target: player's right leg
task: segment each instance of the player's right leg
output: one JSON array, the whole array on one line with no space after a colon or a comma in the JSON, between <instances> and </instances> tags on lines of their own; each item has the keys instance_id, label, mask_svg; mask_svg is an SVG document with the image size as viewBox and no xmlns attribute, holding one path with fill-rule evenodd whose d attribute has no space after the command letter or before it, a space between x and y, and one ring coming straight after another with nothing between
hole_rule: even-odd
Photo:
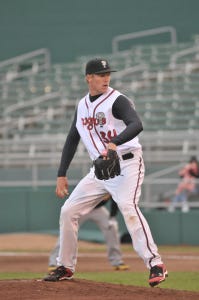
<instances>
[{"instance_id":1,"label":"player's right leg","mask_svg":"<svg viewBox=\"0 0 199 300\"><path fill-rule=\"evenodd\" d=\"M78 222L80 217L84 215L89 213L101 200L102 196L106 192L103 186L99 182L95 180L93 173L89 173L88 175L83 178L75 188L69 197L65 202L61 209L60 218L60 244L59 255L57 261L57 268L48 276L43 279L49 281L57 281L67 279L71 279L75 270L77 260L77 256L78 230L79 226Z\"/></svg>"}]
</instances>

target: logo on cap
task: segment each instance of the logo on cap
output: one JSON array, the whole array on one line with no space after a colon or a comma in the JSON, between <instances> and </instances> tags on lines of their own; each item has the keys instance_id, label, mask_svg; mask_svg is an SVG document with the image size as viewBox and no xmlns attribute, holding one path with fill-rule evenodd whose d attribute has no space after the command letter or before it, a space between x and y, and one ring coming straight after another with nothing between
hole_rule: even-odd
<instances>
[{"instance_id":1,"label":"logo on cap","mask_svg":"<svg viewBox=\"0 0 199 300\"><path fill-rule=\"evenodd\" d=\"M105 69L107 66L107 62L104 60L102 60L101 63Z\"/></svg>"}]
</instances>

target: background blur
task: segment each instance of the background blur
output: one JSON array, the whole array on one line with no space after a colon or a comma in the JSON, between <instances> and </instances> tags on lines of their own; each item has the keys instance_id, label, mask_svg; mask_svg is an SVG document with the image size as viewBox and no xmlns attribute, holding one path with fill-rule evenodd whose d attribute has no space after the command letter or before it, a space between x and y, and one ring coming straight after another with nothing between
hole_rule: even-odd
<instances>
[{"instance_id":1,"label":"background blur","mask_svg":"<svg viewBox=\"0 0 199 300\"><path fill-rule=\"evenodd\" d=\"M199 154L199 89L198 85L199 73L199 39L198 18L199 2L194 0L151 0L97 1L31 0L6 1L0 0L0 35L1 39L0 60L0 233L19 232L58 232L59 211L63 201L56 198L54 193L57 170L62 148L71 123L77 102L87 90L84 78L84 69L86 61L92 57L103 56L109 59L114 68L119 71L112 76L112 85L133 100L143 122L144 130L140 137L143 146L146 169L146 175L140 204L150 224L155 239L161 244L199 244L199 237L196 229L199 224L199 192L189 195L190 211L183 213L180 206L171 214L168 209L176 187L179 181L178 171L194 154L197 158ZM81 177L85 175L91 165L84 147L81 143L68 175L71 191ZM88 222L80 229L80 238L89 240L102 241L102 236L94 224ZM121 237L125 234L126 228L119 213Z\"/></svg>"},{"instance_id":2,"label":"background blur","mask_svg":"<svg viewBox=\"0 0 199 300\"><path fill-rule=\"evenodd\" d=\"M28 0L19 0L14 3L10 0L6 1L0 0L0 29L1 43L0 60L2 60L41 48L48 48L51 53L53 62L66 62L74 61L79 55L83 55L99 53L110 53L112 50L111 42L114 37L118 35L159 27L171 25L176 28L179 42L190 41L194 34L198 34L198 15L199 3L195 0L131 0L118 1L110 0L90 0L80 1L76 0L72 1L60 0L55 1L51 0L34 1ZM164 36L153 39L159 42L164 40ZM146 41L153 41L152 37ZM136 44L140 41L136 40Z\"/></svg>"}]
</instances>

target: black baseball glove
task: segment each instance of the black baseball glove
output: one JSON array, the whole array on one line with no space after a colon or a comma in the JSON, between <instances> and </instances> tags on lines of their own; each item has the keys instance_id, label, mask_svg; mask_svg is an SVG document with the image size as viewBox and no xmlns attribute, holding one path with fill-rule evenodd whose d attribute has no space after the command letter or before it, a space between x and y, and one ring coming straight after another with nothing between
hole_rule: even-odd
<instances>
[{"instance_id":1,"label":"black baseball glove","mask_svg":"<svg viewBox=\"0 0 199 300\"><path fill-rule=\"evenodd\" d=\"M114 178L116 176L120 175L121 172L119 158L116 151L112 150L108 150L107 155L105 156L101 155L93 162L94 166L95 174L98 179L102 180L106 180L110 178Z\"/></svg>"}]
</instances>

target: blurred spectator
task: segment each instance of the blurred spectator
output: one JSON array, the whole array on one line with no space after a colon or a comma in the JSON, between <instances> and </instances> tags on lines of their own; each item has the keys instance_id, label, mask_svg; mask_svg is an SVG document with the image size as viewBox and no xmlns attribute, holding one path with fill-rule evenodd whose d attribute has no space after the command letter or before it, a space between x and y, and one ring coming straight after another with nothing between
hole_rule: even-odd
<instances>
[{"instance_id":1,"label":"blurred spectator","mask_svg":"<svg viewBox=\"0 0 199 300\"><path fill-rule=\"evenodd\" d=\"M197 185L196 180L199 176L199 164L196 157L192 156L190 159L189 163L188 163L179 171L179 175L181 178L181 180L176 189L175 194L169 207L169 212L174 212L176 207L178 203L181 203L181 211L185 213L189 211L188 198L190 194L194 194L197 193Z\"/></svg>"}]
</instances>

